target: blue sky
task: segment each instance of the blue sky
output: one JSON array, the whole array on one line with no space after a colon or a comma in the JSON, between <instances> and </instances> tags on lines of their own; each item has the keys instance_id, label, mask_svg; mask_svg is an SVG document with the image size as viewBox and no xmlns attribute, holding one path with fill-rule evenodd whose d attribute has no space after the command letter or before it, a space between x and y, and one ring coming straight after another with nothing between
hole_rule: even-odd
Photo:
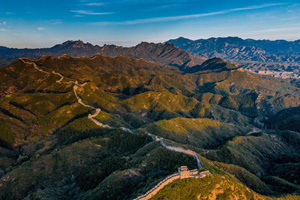
<instances>
[{"instance_id":1,"label":"blue sky","mask_svg":"<svg viewBox=\"0 0 300 200\"><path fill-rule=\"evenodd\" d=\"M53 0L49 1L41 0L11 0L7 1L1 0L0 13L0 46L17 47L22 48L49 47L67 40L81 40L95 44L114 44L126 46L133 46L142 41L155 42L162 42L182 36L193 39L215 37L238 36L243 38L266 39L280 39L293 40L300 39L300 0L287 0L283 1L275 0L266 1L262 0L153 0L79 0Z\"/></svg>"}]
</instances>

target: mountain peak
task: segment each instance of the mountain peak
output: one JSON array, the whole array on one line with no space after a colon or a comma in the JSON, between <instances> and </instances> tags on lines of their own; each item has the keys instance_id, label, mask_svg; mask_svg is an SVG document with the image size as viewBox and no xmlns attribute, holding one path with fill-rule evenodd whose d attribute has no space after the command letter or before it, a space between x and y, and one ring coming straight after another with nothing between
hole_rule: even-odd
<instances>
[{"instance_id":1,"label":"mountain peak","mask_svg":"<svg viewBox=\"0 0 300 200\"><path fill-rule=\"evenodd\" d=\"M180 37L176 39L171 39L164 43L170 43L176 45L174 46L178 46L178 44L185 43L189 43L194 41L187 38L180 36L182 37Z\"/></svg>"},{"instance_id":2,"label":"mountain peak","mask_svg":"<svg viewBox=\"0 0 300 200\"><path fill-rule=\"evenodd\" d=\"M195 65L198 65L202 63L204 59L200 57L190 55L189 53L177 47L171 43L156 43L142 42L137 45L133 47L120 47L113 45L104 45L101 49L99 53L106 56L117 56L121 55L136 58L140 58L144 59L148 61L152 61L164 65L170 65L180 67L191 67Z\"/></svg>"},{"instance_id":3,"label":"mountain peak","mask_svg":"<svg viewBox=\"0 0 300 200\"><path fill-rule=\"evenodd\" d=\"M57 58L60 59L65 59L63 58L68 59L72 58L72 57L66 54L63 55Z\"/></svg>"},{"instance_id":4,"label":"mountain peak","mask_svg":"<svg viewBox=\"0 0 300 200\"><path fill-rule=\"evenodd\" d=\"M195 66L186 70L189 73L194 73L200 71L228 71L233 70L238 68L238 66L234 64L230 63L228 63L224 60L220 58L212 58L203 62L202 65Z\"/></svg>"},{"instance_id":5,"label":"mountain peak","mask_svg":"<svg viewBox=\"0 0 300 200\"><path fill-rule=\"evenodd\" d=\"M187 38L186 38L182 36L181 36L176 39L181 40L191 40Z\"/></svg>"},{"instance_id":6,"label":"mountain peak","mask_svg":"<svg viewBox=\"0 0 300 200\"><path fill-rule=\"evenodd\" d=\"M92 47L94 46L90 43L84 43L84 42L80 40L72 41L74 40L69 40L65 42L64 42L61 44L56 45L52 48L58 47L62 47L69 48L69 47L74 48L79 48Z\"/></svg>"}]
</instances>

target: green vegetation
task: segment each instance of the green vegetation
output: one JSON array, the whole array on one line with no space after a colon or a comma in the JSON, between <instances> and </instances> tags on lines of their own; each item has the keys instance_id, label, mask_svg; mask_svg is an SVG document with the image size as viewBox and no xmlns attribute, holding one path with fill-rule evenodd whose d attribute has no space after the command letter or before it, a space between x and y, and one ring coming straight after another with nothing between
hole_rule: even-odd
<instances>
[{"instance_id":1,"label":"green vegetation","mask_svg":"<svg viewBox=\"0 0 300 200\"><path fill-rule=\"evenodd\" d=\"M298 122L299 122L300 114L300 107L292 107L294 108L289 108L282 110L279 112L272 118L267 121L267 125L271 128L285 130L290 130L300 132L300 126Z\"/></svg>"},{"instance_id":2,"label":"green vegetation","mask_svg":"<svg viewBox=\"0 0 300 200\"><path fill-rule=\"evenodd\" d=\"M99 121L104 124L107 124L113 127L131 127L123 118L118 115L105 112L106 111L101 111L95 118Z\"/></svg>"},{"instance_id":3,"label":"green vegetation","mask_svg":"<svg viewBox=\"0 0 300 200\"><path fill-rule=\"evenodd\" d=\"M224 123L220 123L219 121L203 118L174 118L169 120L162 120L146 126L147 131L182 144L185 144L200 148L214 148L222 144L230 138L237 135L244 135L248 128L241 126Z\"/></svg>"},{"instance_id":4,"label":"green vegetation","mask_svg":"<svg viewBox=\"0 0 300 200\"><path fill-rule=\"evenodd\" d=\"M175 199L177 200L216 199L220 200L235 199L249 199L270 200L274 199L283 200L294 200L299 199L299 197L290 195L285 197L279 198L275 198L260 195L250 190L235 179L222 176L218 175L208 176L204 178L200 179L182 179L176 180L171 183L165 187L154 196L151 200L159 200L157 199L171 200Z\"/></svg>"},{"instance_id":5,"label":"green vegetation","mask_svg":"<svg viewBox=\"0 0 300 200\"><path fill-rule=\"evenodd\" d=\"M41 146L39 151L40 155L25 159L20 159L20 165L15 167L8 172L0 182L3 186L0 188L1 198L8 199L20 199L28 195L28 198L32 198L45 192L53 198L58 194L70 199L79 198L109 199L114 194L113 198L120 197L127 199L131 199L135 195L134 191L146 192L149 186L153 186L162 178L175 172L179 166L184 165L194 168L196 164L193 158L189 156L167 150L156 143L151 142L151 138L145 136L129 134L120 130L99 129L95 129L87 131L77 131L70 129L66 129L55 133L56 142L52 143L49 148ZM42 188L50 181L52 185L43 190L36 190L32 188ZM111 190L103 191L103 189L112 187L113 183L115 192L113 194ZM122 177L122 171L130 176ZM57 192L50 194L48 190ZM33 170L35 173L29 173ZM13 179L6 177L15 177ZM131 182L137 178L134 183Z\"/></svg>"},{"instance_id":6,"label":"green vegetation","mask_svg":"<svg viewBox=\"0 0 300 200\"><path fill-rule=\"evenodd\" d=\"M197 168L194 157L167 150L158 142L153 142L147 132L163 138L167 144L193 150L201 155L205 168L212 172L215 176L194 180L180 180L171 185L176 193L180 192L178 188L199 188L176 196L165 197L168 189L156 198L188 199L200 196L202 198L211 195L217 199L240 198L247 197L256 199L265 198L257 194L281 196L290 193L299 194L299 145L298 108L285 108L299 105L299 83L290 82L269 77L263 77L235 69L236 66L219 59L209 60L199 67L190 71L170 66L162 66L153 62L121 56L113 58L98 55L91 58L73 58L65 55L59 58L45 56L34 61L38 67L48 72L48 74L36 70L28 59L17 61L6 67L0 69L0 194L1 199L132 199L146 192L167 176L176 172L178 167L186 165L191 169ZM78 81L77 94L85 104L102 109L95 119L113 129L99 128L87 115L96 113L94 108L84 106L78 102L73 90L74 82ZM253 133L255 125L270 128ZM52 71L62 74L64 78L61 83L57 82L60 77ZM122 131L121 127L129 128L132 132ZM209 181L206 187L203 180ZM279 111L274 117L274 111ZM283 129L279 131L273 129Z\"/></svg>"},{"instance_id":7,"label":"green vegetation","mask_svg":"<svg viewBox=\"0 0 300 200\"><path fill-rule=\"evenodd\" d=\"M275 191L277 191L281 193L298 193L299 195L300 190L300 186L295 184L293 184L287 181L276 176L268 176L263 179L266 183L270 185L271 188Z\"/></svg>"},{"instance_id":8,"label":"green vegetation","mask_svg":"<svg viewBox=\"0 0 300 200\"><path fill-rule=\"evenodd\" d=\"M8 123L3 120L0 120L0 145L2 142L2 145L6 145L11 146L13 145L15 140L14 135L10 128L9 129Z\"/></svg>"},{"instance_id":9,"label":"green vegetation","mask_svg":"<svg viewBox=\"0 0 300 200\"><path fill-rule=\"evenodd\" d=\"M204 119L199 118L194 119L182 118L173 118L175 119L167 120L162 120L155 123L155 125L161 129L178 133L187 133L191 130L203 130L207 128L208 127L220 127L221 125L222 124L218 121L214 121L209 119L202 118Z\"/></svg>"},{"instance_id":10,"label":"green vegetation","mask_svg":"<svg viewBox=\"0 0 300 200\"><path fill-rule=\"evenodd\" d=\"M191 110L196 104L197 100L193 98L188 98L182 95L175 95L169 92L158 92L160 93L152 92L147 92L140 94L136 95L133 97L122 102L124 104L128 105L131 110L133 111L142 110L146 110L150 109L154 111L161 110L163 110L171 112L187 112Z\"/></svg>"},{"instance_id":11,"label":"green vegetation","mask_svg":"<svg viewBox=\"0 0 300 200\"><path fill-rule=\"evenodd\" d=\"M207 159L203 157L201 157L202 162L205 168L212 172L214 174L211 176L206 176L205 178L193 179L182 179L176 180L166 186L155 195L151 200L160 199L176 199L180 200L187 199L230 199L253 199L270 200L275 199L282 200L289 199L287 200L299 199L299 196L286 195L279 198L266 196L261 195L261 193L266 194L270 194L271 190L268 186L253 174L242 168L238 167L234 165L230 165L218 162L214 162ZM288 187L285 184L284 187ZM251 189L247 188L250 187Z\"/></svg>"},{"instance_id":12,"label":"green vegetation","mask_svg":"<svg viewBox=\"0 0 300 200\"><path fill-rule=\"evenodd\" d=\"M226 172L233 175L242 183L251 189L261 194L272 194L272 191L267 184L260 180L257 176L250 172L245 169L235 165L220 163L222 162L214 162L214 165L218 167L223 169Z\"/></svg>"},{"instance_id":13,"label":"green vegetation","mask_svg":"<svg viewBox=\"0 0 300 200\"><path fill-rule=\"evenodd\" d=\"M254 178L259 178L268 185L269 188L277 192L287 193L300 192L294 183L298 184L299 176L298 170L299 160L295 160L293 156L298 151L299 145L299 134L295 132L287 132L283 131L281 132L277 132L265 133L254 136L244 136L236 137L218 149L216 150L211 150L203 155L209 159L232 164L242 167L253 174L249 177L245 181L245 177L241 176L241 173L236 174L237 171L235 166L230 166L229 170L226 165L220 164L220 166L230 173L236 175L236 177L249 187L258 192L265 194L270 193L269 189L261 184L259 187L250 184L259 181L254 181ZM288 187L288 190L277 190L276 184L278 184L282 187ZM269 179L269 176L277 176L274 178ZM281 180L285 178L285 181Z\"/></svg>"}]
</instances>

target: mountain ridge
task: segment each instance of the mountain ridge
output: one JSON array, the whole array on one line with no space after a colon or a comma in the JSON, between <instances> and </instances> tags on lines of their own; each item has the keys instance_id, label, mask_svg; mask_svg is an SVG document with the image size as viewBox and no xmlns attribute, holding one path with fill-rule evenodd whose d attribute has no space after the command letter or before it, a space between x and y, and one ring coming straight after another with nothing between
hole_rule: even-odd
<instances>
[{"instance_id":1,"label":"mountain ridge","mask_svg":"<svg viewBox=\"0 0 300 200\"><path fill-rule=\"evenodd\" d=\"M253 71L263 71L267 70L272 71L291 71L300 69L300 40L291 41L281 40L277 40L273 41L269 40L264 40L244 39L237 37L231 37L213 38L193 40L182 37L181 37L167 41L167 43L174 43L176 46L185 50L192 54L209 58L215 57L219 57L229 61L234 62L240 66Z\"/></svg>"},{"instance_id":2,"label":"mountain ridge","mask_svg":"<svg viewBox=\"0 0 300 200\"><path fill-rule=\"evenodd\" d=\"M101 47L90 43L85 43L80 40L74 41L70 40L63 43L62 44L58 44L50 48L27 49L21 49L4 47L0 47L0 66L4 66L17 59L21 57L27 57L32 60L36 59L44 55L58 57L67 54L72 57L92 57L97 54L100 54L106 56L119 56L121 55L136 58L143 58L146 60L156 62L160 64L168 65L172 65L180 67L190 67L201 64L205 59L205 58L190 55L190 54L176 47L172 44L168 44L160 43L157 44L153 43L143 42L135 46L131 47L125 47L113 45L105 45Z\"/></svg>"}]
</instances>

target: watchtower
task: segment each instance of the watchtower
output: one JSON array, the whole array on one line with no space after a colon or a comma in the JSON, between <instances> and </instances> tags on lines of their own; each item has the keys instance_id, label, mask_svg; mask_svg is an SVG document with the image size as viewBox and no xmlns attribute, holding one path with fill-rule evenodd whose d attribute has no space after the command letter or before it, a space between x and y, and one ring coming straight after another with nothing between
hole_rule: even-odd
<instances>
[{"instance_id":1,"label":"watchtower","mask_svg":"<svg viewBox=\"0 0 300 200\"><path fill-rule=\"evenodd\" d=\"M187 166L182 166L178 168L178 172L180 176L180 179L187 178L191 177L190 176L190 172Z\"/></svg>"}]
</instances>

